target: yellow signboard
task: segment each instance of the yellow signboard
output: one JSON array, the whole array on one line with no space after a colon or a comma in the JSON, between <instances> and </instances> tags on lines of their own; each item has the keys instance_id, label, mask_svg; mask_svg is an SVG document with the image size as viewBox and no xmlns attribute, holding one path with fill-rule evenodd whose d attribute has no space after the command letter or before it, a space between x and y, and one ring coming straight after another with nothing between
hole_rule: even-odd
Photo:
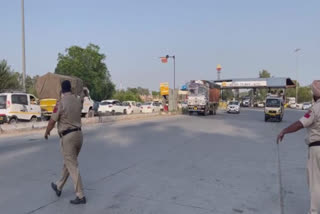
<instances>
[{"instance_id":1,"label":"yellow signboard","mask_svg":"<svg viewBox=\"0 0 320 214\"><path fill-rule=\"evenodd\" d=\"M160 92L161 96L169 95L169 83L167 82L163 83L160 83Z\"/></svg>"}]
</instances>

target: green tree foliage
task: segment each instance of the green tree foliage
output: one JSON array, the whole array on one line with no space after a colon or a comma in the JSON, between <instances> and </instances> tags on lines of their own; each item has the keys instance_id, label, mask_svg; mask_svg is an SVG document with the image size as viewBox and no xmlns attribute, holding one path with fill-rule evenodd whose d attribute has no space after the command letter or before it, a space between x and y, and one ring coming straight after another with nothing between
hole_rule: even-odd
<instances>
[{"instance_id":1,"label":"green tree foliage","mask_svg":"<svg viewBox=\"0 0 320 214\"><path fill-rule=\"evenodd\" d=\"M135 94L138 94L138 89L136 88L128 88L127 90Z\"/></svg>"},{"instance_id":2,"label":"green tree foliage","mask_svg":"<svg viewBox=\"0 0 320 214\"><path fill-rule=\"evenodd\" d=\"M266 89L258 89L257 92L255 99L259 101L261 101L265 100L266 96L267 96L268 90ZM259 78L270 78L271 76L271 72L270 74L267 70L263 70L259 72Z\"/></svg>"},{"instance_id":3,"label":"green tree foliage","mask_svg":"<svg viewBox=\"0 0 320 214\"><path fill-rule=\"evenodd\" d=\"M312 96L311 89L308 85L307 87L300 87L298 90L298 103L309 102L311 102L313 98Z\"/></svg>"},{"instance_id":4,"label":"green tree foliage","mask_svg":"<svg viewBox=\"0 0 320 214\"><path fill-rule=\"evenodd\" d=\"M309 102L311 102L313 98L312 97L311 89L310 86L301 87L299 83L299 82L294 81L295 85L297 82L298 88L298 103ZM286 90L286 97L296 97L296 88L290 88Z\"/></svg>"},{"instance_id":5,"label":"green tree foliage","mask_svg":"<svg viewBox=\"0 0 320 214\"><path fill-rule=\"evenodd\" d=\"M113 96L113 98L118 100L122 102L125 101L132 101L141 102L141 101L140 97L138 93L135 93L130 90L117 90Z\"/></svg>"},{"instance_id":6,"label":"green tree foliage","mask_svg":"<svg viewBox=\"0 0 320 214\"><path fill-rule=\"evenodd\" d=\"M137 90L138 94L141 95L150 95L149 89L144 88L140 87L138 87Z\"/></svg>"},{"instance_id":7,"label":"green tree foliage","mask_svg":"<svg viewBox=\"0 0 320 214\"><path fill-rule=\"evenodd\" d=\"M38 75L37 75L33 77L27 76L26 79L26 92L34 95L37 96L37 93L35 87L36 82L39 77Z\"/></svg>"},{"instance_id":8,"label":"green tree foliage","mask_svg":"<svg viewBox=\"0 0 320 214\"><path fill-rule=\"evenodd\" d=\"M159 97L160 96L160 92L156 91L152 91L152 96L155 97Z\"/></svg>"},{"instance_id":9,"label":"green tree foliage","mask_svg":"<svg viewBox=\"0 0 320 214\"><path fill-rule=\"evenodd\" d=\"M286 90L286 97L296 97L296 88L290 88ZM293 80L294 84L296 84L299 88L300 86L299 82L295 81L297 80Z\"/></svg>"},{"instance_id":10,"label":"green tree foliage","mask_svg":"<svg viewBox=\"0 0 320 214\"><path fill-rule=\"evenodd\" d=\"M259 72L259 78L270 78L271 76L271 75L268 71L263 69L263 70Z\"/></svg>"},{"instance_id":11,"label":"green tree foliage","mask_svg":"<svg viewBox=\"0 0 320 214\"><path fill-rule=\"evenodd\" d=\"M150 95L149 89L144 88L140 87L136 88L128 88L127 91L130 91L135 94L142 95Z\"/></svg>"},{"instance_id":12,"label":"green tree foliage","mask_svg":"<svg viewBox=\"0 0 320 214\"><path fill-rule=\"evenodd\" d=\"M90 44L85 48L77 46L71 46L70 48L66 49L66 53L64 54L59 53L58 58L58 63L54 73L60 74L79 77L83 80L85 85L89 88L91 97L95 100L101 100L111 98L115 91L115 85L112 83L110 74L104 61L106 57L103 53L99 53L100 49L98 45Z\"/></svg>"},{"instance_id":13,"label":"green tree foliage","mask_svg":"<svg viewBox=\"0 0 320 214\"><path fill-rule=\"evenodd\" d=\"M222 100L228 101L226 100L231 100L234 96L232 89L223 89L222 92Z\"/></svg>"},{"instance_id":14,"label":"green tree foliage","mask_svg":"<svg viewBox=\"0 0 320 214\"><path fill-rule=\"evenodd\" d=\"M3 89L8 89L21 90L21 85L19 81L19 73L14 72L7 63L7 61L6 60L2 60L1 62L0 60L0 91L5 90Z\"/></svg>"}]
</instances>

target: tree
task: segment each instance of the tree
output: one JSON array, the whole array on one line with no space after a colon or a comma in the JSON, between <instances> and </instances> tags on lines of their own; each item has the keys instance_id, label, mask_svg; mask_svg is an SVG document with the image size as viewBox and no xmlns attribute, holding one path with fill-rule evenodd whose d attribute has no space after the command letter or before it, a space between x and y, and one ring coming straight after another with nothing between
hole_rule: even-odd
<instances>
[{"instance_id":1,"label":"tree","mask_svg":"<svg viewBox=\"0 0 320 214\"><path fill-rule=\"evenodd\" d=\"M308 87L299 87L298 92L298 103L309 102L311 102L313 97L312 98L311 88L307 86Z\"/></svg>"},{"instance_id":2,"label":"tree","mask_svg":"<svg viewBox=\"0 0 320 214\"><path fill-rule=\"evenodd\" d=\"M149 89L144 88L140 87L138 87L137 90L139 95L150 95Z\"/></svg>"},{"instance_id":3,"label":"tree","mask_svg":"<svg viewBox=\"0 0 320 214\"><path fill-rule=\"evenodd\" d=\"M160 92L156 91L152 91L152 96L155 97L159 97L160 96Z\"/></svg>"},{"instance_id":4,"label":"tree","mask_svg":"<svg viewBox=\"0 0 320 214\"><path fill-rule=\"evenodd\" d=\"M6 60L2 60L0 63L0 91L6 89L10 89L21 90L21 85L19 81L19 73L13 71L7 63L7 61Z\"/></svg>"},{"instance_id":5,"label":"tree","mask_svg":"<svg viewBox=\"0 0 320 214\"><path fill-rule=\"evenodd\" d=\"M107 99L111 97L115 91L115 85L112 83L110 74L104 61L106 57L103 53L99 53L100 49L98 45L90 44L85 48L77 46L72 46L66 49L65 54L59 53L57 66L55 70L55 73L64 75L75 76L80 78L84 81L84 85L89 88L91 97L96 100L100 100Z\"/></svg>"},{"instance_id":6,"label":"tree","mask_svg":"<svg viewBox=\"0 0 320 214\"><path fill-rule=\"evenodd\" d=\"M140 87L136 87L138 88L129 88L126 90L130 91L135 94L144 95L150 95L149 89Z\"/></svg>"},{"instance_id":7,"label":"tree","mask_svg":"<svg viewBox=\"0 0 320 214\"><path fill-rule=\"evenodd\" d=\"M234 96L232 89L223 89L222 92L222 100L226 100L225 101L232 99Z\"/></svg>"},{"instance_id":8,"label":"tree","mask_svg":"<svg viewBox=\"0 0 320 214\"><path fill-rule=\"evenodd\" d=\"M271 75L268 71L263 69L263 70L259 72L259 78L270 78L271 76Z\"/></svg>"},{"instance_id":9,"label":"tree","mask_svg":"<svg viewBox=\"0 0 320 214\"><path fill-rule=\"evenodd\" d=\"M122 90L118 90L118 92L117 90L113 96L113 98L118 100L122 102L125 101L132 101L141 102L141 100L139 94L135 93L131 92L133 91L127 90L128 91Z\"/></svg>"},{"instance_id":10,"label":"tree","mask_svg":"<svg viewBox=\"0 0 320 214\"><path fill-rule=\"evenodd\" d=\"M135 94L138 94L138 89L136 88L129 88L126 90L130 91Z\"/></svg>"},{"instance_id":11,"label":"tree","mask_svg":"<svg viewBox=\"0 0 320 214\"><path fill-rule=\"evenodd\" d=\"M268 90L266 89L258 89L257 92L257 94L255 98L257 100L261 100L259 101L265 100L266 96L267 96ZM270 73L266 70L263 69L262 71L259 71L259 78L269 78L271 77L271 73Z\"/></svg>"},{"instance_id":12,"label":"tree","mask_svg":"<svg viewBox=\"0 0 320 214\"><path fill-rule=\"evenodd\" d=\"M292 81L299 87L298 90L298 103L307 102L313 101L312 100L312 95L310 86L306 86L304 87L300 86L300 83L295 80ZM296 88L290 88L286 90L286 97L296 97Z\"/></svg>"},{"instance_id":13,"label":"tree","mask_svg":"<svg viewBox=\"0 0 320 214\"><path fill-rule=\"evenodd\" d=\"M290 88L286 90L286 97L296 97L296 88ZM293 80L294 84L300 88L300 83L295 80ZM299 90L298 93L299 95Z\"/></svg>"},{"instance_id":14,"label":"tree","mask_svg":"<svg viewBox=\"0 0 320 214\"><path fill-rule=\"evenodd\" d=\"M34 95L37 96L37 93L35 87L36 82L39 77L38 75L37 75L33 77L27 76L26 79L26 92Z\"/></svg>"}]
</instances>

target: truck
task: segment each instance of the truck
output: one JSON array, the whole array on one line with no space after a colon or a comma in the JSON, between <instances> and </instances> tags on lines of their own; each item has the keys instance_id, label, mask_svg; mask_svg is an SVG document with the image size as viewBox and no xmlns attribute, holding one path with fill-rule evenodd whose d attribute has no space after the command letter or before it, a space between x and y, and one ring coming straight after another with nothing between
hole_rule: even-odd
<instances>
[{"instance_id":1,"label":"truck","mask_svg":"<svg viewBox=\"0 0 320 214\"><path fill-rule=\"evenodd\" d=\"M188 107L188 111L190 115L194 113L195 112L199 115L203 115L205 116L209 114L214 115L215 115L219 105L220 94L220 90L221 90L219 85L207 80L191 80L188 84L188 96L187 101Z\"/></svg>"},{"instance_id":2,"label":"truck","mask_svg":"<svg viewBox=\"0 0 320 214\"><path fill-rule=\"evenodd\" d=\"M269 96L266 98L265 105L264 114L265 118L265 122L266 122L270 119L275 119L280 122L282 121L284 114L284 102L282 97L276 96Z\"/></svg>"},{"instance_id":3,"label":"truck","mask_svg":"<svg viewBox=\"0 0 320 214\"><path fill-rule=\"evenodd\" d=\"M55 106L56 106L57 102L60 98L61 94L61 84L65 79L71 81L72 93L79 97L83 102L82 116L93 116L93 108L94 102L91 98L88 88L83 86L83 82L80 78L62 75L50 73L48 73L40 77L39 77L36 83L36 90L38 97L40 100L41 114L43 119L48 120L53 112Z\"/></svg>"}]
</instances>

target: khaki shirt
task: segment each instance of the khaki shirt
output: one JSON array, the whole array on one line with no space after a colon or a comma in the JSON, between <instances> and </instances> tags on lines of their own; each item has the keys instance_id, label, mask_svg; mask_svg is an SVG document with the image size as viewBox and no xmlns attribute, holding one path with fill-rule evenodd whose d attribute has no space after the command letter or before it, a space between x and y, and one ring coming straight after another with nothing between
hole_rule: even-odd
<instances>
[{"instance_id":1,"label":"khaki shirt","mask_svg":"<svg viewBox=\"0 0 320 214\"><path fill-rule=\"evenodd\" d=\"M81 100L74 95L70 93L66 93L57 104L55 108L51 117L54 121L58 122L58 133L60 133L68 129L81 128L81 117L82 105Z\"/></svg>"},{"instance_id":2,"label":"khaki shirt","mask_svg":"<svg viewBox=\"0 0 320 214\"><path fill-rule=\"evenodd\" d=\"M320 100L318 100L306 114L299 120L303 125L304 128L307 128L306 144L309 144L318 141L320 141Z\"/></svg>"}]
</instances>

